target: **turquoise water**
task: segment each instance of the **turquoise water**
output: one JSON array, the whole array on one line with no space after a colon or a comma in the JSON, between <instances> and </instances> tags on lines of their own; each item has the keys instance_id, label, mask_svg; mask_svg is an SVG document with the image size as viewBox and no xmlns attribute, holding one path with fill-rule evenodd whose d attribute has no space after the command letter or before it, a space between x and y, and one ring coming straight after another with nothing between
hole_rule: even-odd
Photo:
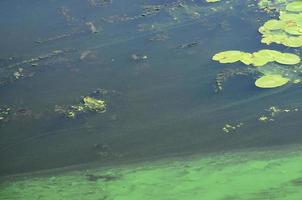
<instances>
[{"instance_id":1,"label":"turquoise water","mask_svg":"<svg viewBox=\"0 0 302 200\"><path fill-rule=\"evenodd\" d=\"M269 148L280 145L300 144L302 141L301 128L301 85L290 85L272 90L257 89L253 84L257 74L240 75L231 78L225 83L222 92L215 92L216 74L227 68L243 70L244 66L239 63L226 66L212 61L211 57L217 52L232 49L238 49L252 52L267 47L259 42L260 36L256 29L271 15L259 10L253 1L244 1L234 0L227 3L208 4L198 1L103 1L78 1L57 0L39 1L5 0L0 2L0 68L1 72L0 105L10 107L11 111L7 121L0 124L0 175L4 176L97 162L100 166L117 166L122 163L137 162L165 157L203 153L218 153L231 150L241 150L264 147ZM73 119L69 119L55 112L55 105L72 105L81 102L81 98L98 89L109 91L103 96L109 106L105 113L87 113ZM294 112L281 112L272 122L262 123L257 119L273 106L283 109L299 109ZM222 130L225 124L240 124L244 125L229 134ZM143 9L143 5L162 5L151 12ZM281 46L272 46L283 51L293 51ZM21 69L22 76L16 79L14 73ZM21 63L35 58L39 58L36 62ZM101 3L93 6L93 2Z\"/></svg>"}]
</instances>

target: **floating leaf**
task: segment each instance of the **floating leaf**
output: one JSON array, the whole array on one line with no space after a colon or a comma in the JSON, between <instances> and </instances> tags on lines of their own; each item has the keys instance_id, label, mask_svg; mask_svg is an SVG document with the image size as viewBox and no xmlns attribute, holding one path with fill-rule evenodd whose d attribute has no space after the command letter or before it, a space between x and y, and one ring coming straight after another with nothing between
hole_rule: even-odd
<instances>
[{"instance_id":1,"label":"floating leaf","mask_svg":"<svg viewBox=\"0 0 302 200\"><path fill-rule=\"evenodd\" d=\"M226 51L215 54L212 59L221 63L233 63L239 61L247 65L251 64L258 67L265 65L270 62L274 62L275 61L281 64L285 64L289 65L298 64L300 61L300 57L294 54L288 53L284 53L277 51L268 49L264 49L253 53L249 53L238 51L233 50L231 51Z\"/></svg>"},{"instance_id":2,"label":"floating leaf","mask_svg":"<svg viewBox=\"0 0 302 200\"><path fill-rule=\"evenodd\" d=\"M271 30L276 30L283 29L284 25L283 21L273 19L271 20L270 20L266 22L265 23L263 26L264 29Z\"/></svg>"},{"instance_id":3,"label":"floating leaf","mask_svg":"<svg viewBox=\"0 0 302 200\"><path fill-rule=\"evenodd\" d=\"M288 53L282 53L282 55L281 53L279 57L278 55L275 59L275 61L281 64L291 65L298 64L300 61L300 57L294 54Z\"/></svg>"},{"instance_id":4,"label":"floating leaf","mask_svg":"<svg viewBox=\"0 0 302 200\"><path fill-rule=\"evenodd\" d=\"M301 12L302 10L302 1L294 1L296 2L292 2L288 4L287 3L286 9L287 11L296 12Z\"/></svg>"},{"instance_id":5,"label":"floating leaf","mask_svg":"<svg viewBox=\"0 0 302 200\"><path fill-rule=\"evenodd\" d=\"M221 63L233 63L239 61L241 57L242 52L238 51L230 50L231 51L226 51L215 54L212 59L216 61L219 61Z\"/></svg>"},{"instance_id":6,"label":"floating leaf","mask_svg":"<svg viewBox=\"0 0 302 200\"><path fill-rule=\"evenodd\" d=\"M283 77L280 75L266 75L261 77L255 81L255 85L260 88L274 88L279 87L284 85L289 81L288 79Z\"/></svg>"}]
</instances>

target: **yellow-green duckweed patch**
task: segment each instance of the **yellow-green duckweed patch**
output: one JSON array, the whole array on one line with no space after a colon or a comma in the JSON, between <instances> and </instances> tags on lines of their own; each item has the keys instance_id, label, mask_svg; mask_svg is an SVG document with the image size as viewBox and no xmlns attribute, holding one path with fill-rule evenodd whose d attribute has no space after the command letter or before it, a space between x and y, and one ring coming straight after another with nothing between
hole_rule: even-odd
<instances>
[{"instance_id":1,"label":"yellow-green duckweed patch","mask_svg":"<svg viewBox=\"0 0 302 200\"><path fill-rule=\"evenodd\" d=\"M80 171L72 171L40 176L28 176L20 180L8 181L4 181L0 186L0 193L1 199L8 200L12 199L33 200L45 200L64 199L81 200L85 199L90 200L98 200L102 199L111 200L151 200L155 199L166 200L192 200L203 199L201 200L251 199L299 200L302 195L301 187L302 183L302 174L301 169L302 155L300 149L286 148L288 149L254 151L230 153L220 153L216 155L199 155L194 157L183 159L175 159L156 161L141 164L118 167L114 167L109 170L103 169L88 169Z\"/></svg>"}]
</instances>

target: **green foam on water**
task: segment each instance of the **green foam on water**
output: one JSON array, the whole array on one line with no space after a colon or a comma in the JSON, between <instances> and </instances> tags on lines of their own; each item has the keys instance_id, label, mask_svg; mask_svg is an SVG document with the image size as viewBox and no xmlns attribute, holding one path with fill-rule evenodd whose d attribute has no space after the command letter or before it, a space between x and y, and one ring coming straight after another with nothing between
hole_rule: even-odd
<instances>
[{"instance_id":1,"label":"green foam on water","mask_svg":"<svg viewBox=\"0 0 302 200\"><path fill-rule=\"evenodd\" d=\"M1 184L0 193L1 199L18 199L29 200L38 199L42 200L59 199L66 199L81 200L79 199L99 200L103 199L110 200L146 200L150 199L171 200L201 199L205 200L250 199L267 199L298 200L302 195L302 171L301 169L302 155L301 149L268 150L219 154L213 155L198 155L188 158L176 158L142 163L110 168L111 169L98 169L94 168L89 170L63 172L58 174L34 176L15 180L5 181Z\"/></svg>"}]
</instances>

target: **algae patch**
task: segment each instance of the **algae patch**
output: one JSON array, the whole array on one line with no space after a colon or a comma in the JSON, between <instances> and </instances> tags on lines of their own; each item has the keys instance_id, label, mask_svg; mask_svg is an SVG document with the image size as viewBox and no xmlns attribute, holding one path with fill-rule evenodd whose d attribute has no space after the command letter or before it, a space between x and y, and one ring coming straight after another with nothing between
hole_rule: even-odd
<instances>
[{"instance_id":1,"label":"algae patch","mask_svg":"<svg viewBox=\"0 0 302 200\"><path fill-rule=\"evenodd\" d=\"M107 104L105 100L103 100L102 96L108 92L105 90L96 90L91 95L83 97L79 103L77 104L66 106L55 105L55 112L63 114L65 117L73 119L80 115L84 113L91 112L102 113L106 112L107 108Z\"/></svg>"}]
</instances>

